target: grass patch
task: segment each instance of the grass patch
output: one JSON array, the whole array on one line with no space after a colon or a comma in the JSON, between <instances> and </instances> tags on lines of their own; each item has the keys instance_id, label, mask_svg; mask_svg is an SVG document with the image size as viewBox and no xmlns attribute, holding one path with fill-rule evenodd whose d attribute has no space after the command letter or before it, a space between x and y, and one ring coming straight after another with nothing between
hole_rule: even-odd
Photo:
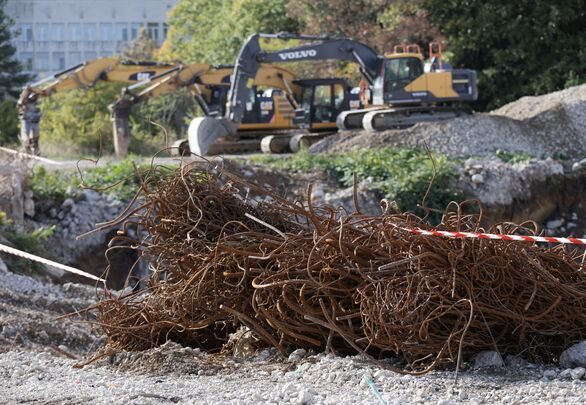
<instances>
[{"instance_id":1,"label":"grass patch","mask_svg":"<svg viewBox=\"0 0 586 405\"><path fill-rule=\"evenodd\" d=\"M253 163L265 164L276 168L301 172L324 171L341 184L347 187L352 185L354 172L359 180L370 178L374 184L386 197L395 201L402 210L422 213L417 207L421 202L433 176L433 164L424 150L416 149L386 147L377 149L357 150L339 154L329 154L313 155L308 152L303 151L285 159L274 155L264 155L252 158ZM454 163L443 155L433 154L436 166L436 176L431 190L426 202L427 207L443 210L450 201L458 200L462 198L461 192L450 185L450 180L455 176Z\"/></svg>"},{"instance_id":2,"label":"grass patch","mask_svg":"<svg viewBox=\"0 0 586 405\"><path fill-rule=\"evenodd\" d=\"M150 164L140 164L135 162L132 157L119 162L109 163L103 166L82 170L83 180L76 170L68 171L47 170L40 166L36 167L29 176L28 181L36 200L50 200L59 203L67 199L67 188L72 187L88 188L113 194L119 199L124 200L132 198L137 192L141 177L136 172L143 173L150 168Z\"/></svg>"},{"instance_id":3,"label":"grass patch","mask_svg":"<svg viewBox=\"0 0 586 405\"><path fill-rule=\"evenodd\" d=\"M29 233L20 233L16 231L9 226L4 225L0 228L6 227L2 234L5 238L13 244L16 249L38 256L45 257L47 253L43 242L53 234L55 227L54 225L49 227L41 227ZM26 272L27 269L31 269L38 272L42 271L42 264L24 259L18 258L11 264L11 271L18 272Z\"/></svg>"},{"instance_id":4,"label":"grass patch","mask_svg":"<svg viewBox=\"0 0 586 405\"><path fill-rule=\"evenodd\" d=\"M495 155L504 162L513 164L529 160L534 156L526 152L511 152L500 149L495 150Z\"/></svg>"}]
</instances>

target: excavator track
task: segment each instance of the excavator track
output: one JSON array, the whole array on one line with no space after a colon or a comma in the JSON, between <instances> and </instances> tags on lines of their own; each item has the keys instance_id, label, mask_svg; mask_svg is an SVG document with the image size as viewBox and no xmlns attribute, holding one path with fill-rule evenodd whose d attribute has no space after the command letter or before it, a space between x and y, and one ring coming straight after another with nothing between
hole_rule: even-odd
<instances>
[{"instance_id":1,"label":"excavator track","mask_svg":"<svg viewBox=\"0 0 586 405\"><path fill-rule=\"evenodd\" d=\"M418 123L425 122L434 122L453 119L470 112L461 108L452 106L419 106L415 107L398 107L387 109L380 109L368 112L362 116L362 129L373 131L380 131L390 129L402 129L410 127Z\"/></svg>"},{"instance_id":2,"label":"excavator track","mask_svg":"<svg viewBox=\"0 0 586 405\"><path fill-rule=\"evenodd\" d=\"M363 123L362 125L363 118L367 113L383 109L383 107L376 107L374 108L363 109L357 110L351 110L345 111L339 114L336 120L336 124L339 129L344 130L363 129Z\"/></svg>"}]
</instances>

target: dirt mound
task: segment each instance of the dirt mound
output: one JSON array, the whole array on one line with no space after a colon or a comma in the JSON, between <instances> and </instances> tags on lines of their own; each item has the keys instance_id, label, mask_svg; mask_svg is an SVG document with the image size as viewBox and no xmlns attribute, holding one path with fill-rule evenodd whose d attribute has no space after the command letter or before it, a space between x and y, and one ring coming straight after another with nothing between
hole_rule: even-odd
<instances>
[{"instance_id":1,"label":"dirt mound","mask_svg":"<svg viewBox=\"0 0 586 405\"><path fill-rule=\"evenodd\" d=\"M538 97L524 97L491 113L485 114L476 114L444 122L418 124L405 130L392 130L379 132L363 131L345 131L313 145L310 150L314 153L333 152L337 153L360 148L374 148L388 146L421 147L424 142L434 151L457 157L492 155L497 148L514 152L527 152L536 157L547 157L561 152L570 157L578 157L586 153L586 84Z\"/></svg>"}]
</instances>

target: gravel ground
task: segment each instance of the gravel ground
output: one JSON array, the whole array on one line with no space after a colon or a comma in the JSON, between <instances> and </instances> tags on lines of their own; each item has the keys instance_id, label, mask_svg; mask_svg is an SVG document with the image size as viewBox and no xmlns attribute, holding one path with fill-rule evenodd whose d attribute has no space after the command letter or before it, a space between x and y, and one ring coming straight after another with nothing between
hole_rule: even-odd
<instances>
[{"instance_id":1,"label":"gravel ground","mask_svg":"<svg viewBox=\"0 0 586 405\"><path fill-rule=\"evenodd\" d=\"M114 364L86 366L82 369L72 368L76 361L56 356L52 353L14 350L0 354L0 393L8 403L125 403L148 404L168 403L237 404L265 403L324 404L373 404L379 402L373 390L366 381L370 378L385 404L429 404L492 404L496 403L515 404L583 403L586 398L586 381L560 377L559 369L531 366L523 367L510 366L497 370L471 370L462 372L456 385L453 372L439 370L420 377L399 374L379 368L357 357L339 357L321 354L311 355L296 361L275 359L266 351L251 359L240 361L225 357L205 355L197 350L185 349L170 344L146 353L131 353L114 356Z\"/></svg>"},{"instance_id":2,"label":"gravel ground","mask_svg":"<svg viewBox=\"0 0 586 405\"><path fill-rule=\"evenodd\" d=\"M173 343L142 353L119 353L99 360L81 369L73 367L91 357L101 340L86 324L57 319L59 315L94 303L96 297L94 288L74 284L56 285L6 271L0 267L0 394L4 403L74 404L85 403L107 404L112 403L155 404L163 403L248 404L255 403L336 404L341 403L374 404L379 402L368 382L369 378L386 404L429 403L433 404L478 403L494 404L581 403L586 399L586 380L573 380L569 372L550 366L536 366L511 357L506 368L475 370L467 363L456 386L453 371L435 371L422 377L404 376L379 367L357 356L348 357L294 352L288 359L268 349L246 359L203 353L197 349L185 348Z\"/></svg>"},{"instance_id":3,"label":"gravel ground","mask_svg":"<svg viewBox=\"0 0 586 405\"><path fill-rule=\"evenodd\" d=\"M395 146L422 147L424 142L434 151L457 157L492 155L497 148L514 152L527 152L536 157L547 157L562 152L570 157L581 158L586 152L586 84L561 91L537 97L524 97L497 110L487 114L480 113L443 122L429 123L421 123L404 130L392 130L379 132L361 131L344 131L320 141L310 148L313 153L330 152L340 152L368 147Z\"/></svg>"}]
</instances>

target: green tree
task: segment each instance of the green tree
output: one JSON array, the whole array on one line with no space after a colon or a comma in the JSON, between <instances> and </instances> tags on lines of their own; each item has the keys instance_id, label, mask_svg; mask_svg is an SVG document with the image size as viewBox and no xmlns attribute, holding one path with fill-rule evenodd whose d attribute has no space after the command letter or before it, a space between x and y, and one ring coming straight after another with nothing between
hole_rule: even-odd
<instances>
[{"instance_id":1,"label":"green tree","mask_svg":"<svg viewBox=\"0 0 586 405\"><path fill-rule=\"evenodd\" d=\"M301 23L303 32L308 33L348 37L364 42L383 52L392 50L393 45L401 43L418 43L425 46L428 42L438 39L439 33L437 29L428 23L426 10L421 7L422 0L357 0L349 2L344 0L296 0L289 3L289 13Z\"/></svg>"},{"instance_id":2,"label":"green tree","mask_svg":"<svg viewBox=\"0 0 586 405\"><path fill-rule=\"evenodd\" d=\"M154 59L157 49L155 41L150 37L144 28L141 28L139 36L135 39L128 45L127 44L121 55L120 55L122 59L127 59L139 61L149 61Z\"/></svg>"},{"instance_id":3,"label":"green tree","mask_svg":"<svg viewBox=\"0 0 586 405\"><path fill-rule=\"evenodd\" d=\"M18 142L19 127L18 126L18 115L15 103L9 100L0 101L0 145L13 144Z\"/></svg>"},{"instance_id":4,"label":"green tree","mask_svg":"<svg viewBox=\"0 0 586 405\"><path fill-rule=\"evenodd\" d=\"M543 94L586 81L586 0L562 0L554 2L550 0L518 1L494 0L425 0L425 6L433 23L440 27L453 54L452 62L455 66L476 69L479 76L479 96L478 109L493 109L522 96Z\"/></svg>"},{"instance_id":5,"label":"green tree","mask_svg":"<svg viewBox=\"0 0 586 405\"><path fill-rule=\"evenodd\" d=\"M22 73L22 68L20 64L15 58L16 49L10 44L11 36L10 28L13 23L12 19L4 13L4 7L7 0L0 0L0 98L4 98L7 93L14 97L18 96L19 89L29 78L27 75Z\"/></svg>"},{"instance_id":6,"label":"green tree","mask_svg":"<svg viewBox=\"0 0 586 405\"><path fill-rule=\"evenodd\" d=\"M100 153L105 155L113 153L113 132L108 105L118 98L122 86L105 83L100 83L90 89L81 89L55 94L41 101L41 110L43 114L40 131L41 148L47 155L68 156L96 155ZM150 154L165 147L163 137L154 137L142 131L139 124L141 120L138 111L133 111L130 121L134 123L131 130L132 136L130 147L130 153Z\"/></svg>"},{"instance_id":7,"label":"green tree","mask_svg":"<svg viewBox=\"0 0 586 405\"><path fill-rule=\"evenodd\" d=\"M273 33L283 31L296 31L298 26L295 20L286 15L288 0L182 0L171 10L169 17L169 30L167 39L164 44L160 53L160 58L164 60L180 60L184 62L217 63L234 63L237 53L246 37L254 32L264 32Z\"/></svg>"},{"instance_id":8,"label":"green tree","mask_svg":"<svg viewBox=\"0 0 586 405\"><path fill-rule=\"evenodd\" d=\"M16 49L10 44L11 36L10 28L14 22L4 13L4 7L7 0L0 0L0 144L13 143L18 141L18 123L17 112L15 103L12 99L17 97L21 87L29 79L28 75L22 73L22 67L15 58Z\"/></svg>"}]
</instances>

